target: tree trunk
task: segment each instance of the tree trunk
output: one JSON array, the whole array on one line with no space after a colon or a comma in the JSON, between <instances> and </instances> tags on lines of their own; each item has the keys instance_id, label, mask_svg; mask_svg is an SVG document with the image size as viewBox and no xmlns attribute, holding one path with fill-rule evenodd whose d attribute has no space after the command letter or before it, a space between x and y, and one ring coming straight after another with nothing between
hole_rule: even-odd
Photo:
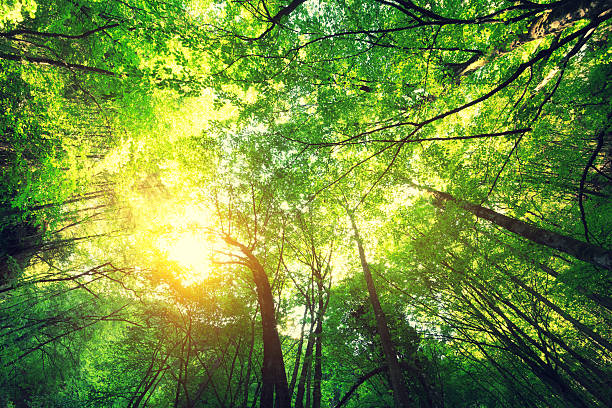
<instances>
[{"instance_id":1,"label":"tree trunk","mask_svg":"<svg viewBox=\"0 0 612 408\"><path fill-rule=\"evenodd\" d=\"M442 192L429 188L410 183L414 187L427 191L434 197L434 204L438 207L443 208L445 202L451 202L456 204L463 209L470 212L480 218L485 219L503 228L535 243L564 252L578 259L612 271L612 251L551 231L532 225L520 220L512 218L479 205L473 204L456 198L447 193Z\"/></svg>"},{"instance_id":2,"label":"tree trunk","mask_svg":"<svg viewBox=\"0 0 612 408\"><path fill-rule=\"evenodd\" d=\"M511 52L521 46L532 41L538 40L552 34L555 34L583 19L592 19L611 7L604 1L578 0L566 0L557 3L556 7L553 8L548 11L545 10L535 18L527 28L526 32L519 34L516 40L502 48L496 48L491 52L485 55L481 54L476 54L471 58L463 63L455 64L447 64L449 68L453 71L458 78L468 75L482 67L491 61Z\"/></svg>"},{"instance_id":3,"label":"tree trunk","mask_svg":"<svg viewBox=\"0 0 612 408\"><path fill-rule=\"evenodd\" d=\"M596 343L605 348L610 352L612 352L612 342L611 342L577 319L547 298L544 294L542 294L527 284L520 278L511 273L511 271L498 263L491 260L485 253L479 254L491 265L518 286L533 296L564 319L572 324L576 330L586 335L596 342ZM461 239L460 241L471 251L475 253L479 252L479 250L470 244L467 240Z\"/></svg>"},{"instance_id":4,"label":"tree trunk","mask_svg":"<svg viewBox=\"0 0 612 408\"><path fill-rule=\"evenodd\" d=\"M534 260L527 255L505 242L496 237L489 232L484 231L498 243L509 249L512 253L542 270L544 272L558 281L559 277L559 273L548 266ZM580 285L576 285L572 287L579 293L598 305L611 311L612 311L612 299L609 297L594 293L588 290L584 287ZM477 232L483 232L483 230L478 229Z\"/></svg>"},{"instance_id":5,"label":"tree trunk","mask_svg":"<svg viewBox=\"0 0 612 408\"><path fill-rule=\"evenodd\" d=\"M410 403L409 394L404 382L402 372L397 359L395 348L392 342L385 314L381 306L374 284L369 266L365 254L362 241L355 222L353 214L347 211L350 218L354 233L354 237L358 247L359 256L369 294L370 301L374 311L377 327L386 361L389 371L389 375L393 392L394 402L396 407L410 407Z\"/></svg>"},{"instance_id":6,"label":"tree trunk","mask_svg":"<svg viewBox=\"0 0 612 408\"><path fill-rule=\"evenodd\" d=\"M312 357L314 342L313 329L315 322L313 319L310 327L307 345L305 353L297 391L296 395L295 408L303 408L304 404L303 400L306 393L306 387L307 379L310 375L311 368L312 364Z\"/></svg>"},{"instance_id":7,"label":"tree trunk","mask_svg":"<svg viewBox=\"0 0 612 408\"><path fill-rule=\"evenodd\" d=\"M322 324L323 316L325 312L325 308L323 300L323 283L321 277L317 275L318 302L317 319L315 331L314 330L315 346L314 375L313 380L313 399L312 408L321 408L321 399L322 395L321 393L322 371Z\"/></svg>"},{"instance_id":8,"label":"tree trunk","mask_svg":"<svg viewBox=\"0 0 612 408\"><path fill-rule=\"evenodd\" d=\"M261 310L263 331L264 355L264 359L262 369L262 384L261 408L267 408L272 407L272 396L275 390L274 406L278 408L289 408L290 405L288 387L281 347L276 325L275 315L274 302L269 282L261 264L255 259L255 264L251 260L253 274Z\"/></svg>"},{"instance_id":9,"label":"tree trunk","mask_svg":"<svg viewBox=\"0 0 612 408\"><path fill-rule=\"evenodd\" d=\"M293 394L293 393L297 379L303 346L304 340L304 328L305 328L307 312L308 308L305 306L303 320L301 328L300 337L298 348L296 353L296 357L294 367L292 372L291 381L289 385L289 390L290 398Z\"/></svg>"},{"instance_id":10,"label":"tree trunk","mask_svg":"<svg viewBox=\"0 0 612 408\"><path fill-rule=\"evenodd\" d=\"M247 408L248 404L249 388L251 375L252 363L252 358L254 346L255 332L255 315L251 323L251 334L248 359L247 368L246 378L244 388L244 397L242 408Z\"/></svg>"},{"instance_id":11,"label":"tree trunk","mask_svg":"<svg viewBox=\"0 0 612 408\"><path fill-rule=\"evenodd\" d=\"M606 373L592 361L586 358L570 347L560 338L542 326L505 297L494 289L486 287L464 272L454 268L443 260L441 264L456 274L465 278L464 284L488 304L489 309L495 312L504 319L516 338L523 337L530 344L536 348L545 356L547 361L553 361L555 367L563 369L572 379L605 405L609 405L610 395L603 390L611 388L606 382ZM581 368L587 370L581 372L576 369L571 369L565 361L556 353L551 353L542 339L539 343L509 318L496 304L502 303L514 312L516 316L557 345L564 350L579 363ZM603 384L599 379L603 379Z\"/></svg>"},{"instance_id":12,"label":"tree trunk","mask_svg":"<svg viewBox=\"0 0 612 408\"><path fill-rule=\"evenodd\" d=\"M274 300L268 278L263 267L248 247L227 236L223 238L228 244L238 247L248 259L247 265L252 272L262 318L264 353L262 368L262 387L260 401L261 408L290 408L290 402L289 393L281 346L276 324Z\"/></svg>"},{"instance_id":13,"label":"tree trunk","mask_svg":"<svg viewBox=\"0 0 612 408\"><path fill-rule=\"evenodd\" d=\"M588 406L582 398L553 367L539 356L523 339L522 331L508 319L508 317L486 296L481 292L472 294L472 298L476 301L478 301L478 305L473 304L464 292L461 297L482 323L488 327L493 335L506 346L509 351L526 363L535 375L545 384L546 384L556 392L558 396L567 402L567 406L585 408ZM502 332L493 322L496 320L484 315L481 311L481 308L485 308L493 312L503 320L508 330L508 334L504 331Z\"/></svg>"}]
</instances>

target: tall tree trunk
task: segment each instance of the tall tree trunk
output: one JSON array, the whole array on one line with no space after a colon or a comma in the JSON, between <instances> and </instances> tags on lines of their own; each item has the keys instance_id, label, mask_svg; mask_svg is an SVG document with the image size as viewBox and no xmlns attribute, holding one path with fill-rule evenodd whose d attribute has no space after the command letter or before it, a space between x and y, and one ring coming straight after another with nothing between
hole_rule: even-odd
<instances>
[{"instance_id":1,"label":"tall tree trunk","mask_svg":"<svg viewBox=\"0 0 612 408\"><path fill-rule=\"evenodd\" d=\"M378 331L386 361L389 371L389 375L393 392L394 402L396 407L410 407L410 403L409 394L403 379L402 371L398 362L396 353L389 330L385 313L382 309L365 254L362 241L352 213L347 210L348 215L349 215L354 233L354 237L357 244L360 260L374 313Z\"/></svg>"},{"instance_id":2,"label":"tall tree trunk","mask_svg":"<svg viewBox=\"0 0 612 408\"><path fill-rule=\"evenodd\" d=\"M471 203L458 199L447 193L442 192L429 188L410 183L412 186L428 192L434 197L434 205L442 208L444 203L451 202L456 204L463 209L470 212L480 218L485 219L503 228L535 243L564 252L578 259L606 269L612 270L612 251L551 231L532 225L520 220L512 218L476 204Z\"/></svg>"},{"instance_id":3,"label":"tall tree trunk","mask_svg":"<svg viewBox=\"0 0 612 408\"><path fill-rule=\"evenodd\" d=\"M485 325L496 338L504 344L510 352L518 357L527 364L534 374L545 384L552 388L567 404L567 406L584 408L588 407L581 395L577 393L561 375L544 359L529 346L525 341L527 337L484 293L477 291L471 294L472 299L478 303L474 304L466 293L461 293L460 298L467 303L466 309L471 309L476 317ZM507 332L494 324L496 320L482 313L483 308L489 310L491 315L500 317L505 323L499 322L497 323L508 328Z\"/></svg>"},{"instance_id":4,"label":"tall tree trunk","mask_svg":"<svg viewBox=\"0 0 612 408\"><path fill-rule=\"evenodd\" d=\"M289 408L290 405L288 387L280 342L276 325L274 302L269 282L264 270L260 263L255 259L251 260L252 270L258 296L258 301L260 305L262 318L264 351L264 359L262 369L262 385L261 408L268 408L272 407L272 396L275 391L274 406L278 408Z\"/></svg>"},{"instance_id":5,"label":"tall tree trunk","mask_svg":"<svg viewBox=\"0 0 612 408\"><path fill-rule=\"evenodd\" d=\"M465 272L454 268L445 261L440 261L442 265L456 274L465 278L463 284L472 289L472 294L478 294L487 304L489 309L495 312L505 320L515 337L523 337L530 344L536 348L545 356L547 361L553 361L555 368L564 370L572 379L605 405L609 405L610 395L603 390L611 388L606 382L606 373L597 364L581 355L575 350L567 345L564 341L525 313L512 302L492 288L484 286ZM510 320L498 305L500 303L505 305L514 312L517 317L529 325L553 343L566 351L568 355L575 359L585 371L570 368L565 359L560 357L557 353L551 353L543 339L539 343L517 324Z\"/></svg>"},{"instance_id":6,"label":"tall tree trunk","mask_svg":"<svg viewBox=\"0 0 612 408\"><path fill-rule=\"evenodd\" d=\"M537 267L550 276L557 280L559 279L559 273L548 266L534 260L524 253L498 238L489 232L478 229L477 231L486 233L498 243L509 249L512 253L526 261ZM599 294L593 293L581 285L575 285L574 289L579 293L598 305L611 311L612 311L612 298Z\"/></svg>"},{"instance_id":7,"label":"tall tree trunk","mask_svg":"<svg viewBox=\"0 0 612 408\"><path fill-rule=\"evenodd\" d=\"M325 311L325 307L323 299L323 283L320 274L316 277L316 281L318 292L318 304L316 328L314 332L315 344L314 375L313 380L313 399L312 408L321 408L321 399L322 395L321 393L322 371L322 322Z\"/></svg>"},{"instance_id":8,"label":"tall tree trunk","mask_svg":"<svg viewBox=\"0 0 612 408\"><path fill-rule=\"evenodd\" d=\"M244 388L244 392L242 408L247 408L248 404L249 388L251 375L252 363L252 357L254 348L255 332L255 322L256 314L251 322L251 334L250 339L249 352L246 377Z\"/></svg>"},{"instance_id":9,"label":"tall tree trunk","mask_svg":"<svg viewBox=\"0 0 612 408\"><path fill-rule=\"evenodd\" d=\"M296 395L295 408L303 408L304 404L303 400L306 393L306 386L307 380L310 375L312 364L312 357L314 342L313 330L315 323L314 319L313 319L310 327L307 345L305 353L297 391Z\"/></svg>"},{"instance_id":10,"label":"tall tree trunk","mask_svg":"<svg viewBox=\"0 0 612 408\"><path fill-rule=\"evenodd\" d=\"M291 380L289 386L289 390L290 398L293 394L293 393L297 379L301 358L304 340L304 330L306 322L306 318L308 309L306 306L304 309L304 314L300 334L300 338L296 355L294 367L292 373Z\"/></svg>"},{"instance_id":11,"label":"tall tree trunk","mask_svg":"<svg viewBox=\"0 0 612 408\"><path fill-rule=\"evenodd\" d=\"M224 239L228 244L238 247L247 258L247 265L253 274L262 320L264 355L262 367L262 387L260 401L261 408L290 408L290 402L289 393L281 346L276 324L274 302L270 284L267 276L263 267L249 248L230 237L225 235Z\"/></svg>"}]
</instances>

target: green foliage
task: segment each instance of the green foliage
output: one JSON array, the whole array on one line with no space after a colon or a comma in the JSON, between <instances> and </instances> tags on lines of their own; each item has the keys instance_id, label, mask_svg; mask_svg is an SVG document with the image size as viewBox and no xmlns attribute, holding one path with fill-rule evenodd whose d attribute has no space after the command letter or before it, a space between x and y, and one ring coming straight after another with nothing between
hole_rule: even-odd
<instances>
[{"instance_id":1,"label":"green foliage","mask_svg":"<svg viewBox=\"0 0 612 408\"><path fill-rule=\"evenodd\" d=\"M400 405L423 407L597 407L610 405L610 298L612 283L608 269L571 249L577 245L609 255L612 244L612 190L610 124L609 5L605 2L503 3L483 0L290 2L235 2L132 0L8 0L0 5L0 362L0 407L256 406L270 378L264 366L277 336L294 404L300 386L309 406L336 406L347 395L346 407L393 406L394 391L362 267L368 263L409 395ZM359 259L348 215L354 218L366 257ZM269 302L276 314L273 331L262 315ZM268 282L272 300L260 289Z\"/></svg>"}]
</instances>

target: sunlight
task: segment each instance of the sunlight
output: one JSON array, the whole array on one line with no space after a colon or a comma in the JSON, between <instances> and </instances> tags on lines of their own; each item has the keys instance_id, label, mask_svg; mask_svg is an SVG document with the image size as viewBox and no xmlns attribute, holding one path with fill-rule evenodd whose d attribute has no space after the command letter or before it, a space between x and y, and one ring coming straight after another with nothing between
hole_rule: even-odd
<instances>
[{"instance_id":1,"label":"sunlight","mask_svg":"<svg viewBox=\"0 0 612 408\"><path fill-rule=\"evenodd\" d=\"M208 276L211 268L211 257L213 249L213 242L205 230L210 224L211 215L204 207L197 205L188 205L177 211L175 206L173 212L165 214L163 227L167 232L158 236L155 245L159 251L163 253L168 261L174 262L180 266L181 270L176 272L184 285L188 285L204 281Z\"/></svg>"},{"instance_id":2,"label":"sunlight","mask_svg":"<svg viewBox=\"0 0 612 408\"><path fill-rule=\"evenodd\" d=\"M202 233L194 231L187 231L160 237L155 244L159 250L166 255L167 260L175 262L183 269L177 272L184 285L188 285L205 280L209 273L210 269L210 244Z\"/></svg>"},{"instance_id":3,"label":"sunlight","mask_svg":"<svg viewBox=\"0 0 612 408\"><path fill-rule=\"evenodd\" d=\"M170 274L185 286L201 283L209 279L211 270L213 266L211 259L218 244L208 230L214 226L214 214L195 197L178 197L170 192L166 185L159 183L157 189L164 193L155 192L156 189L147 189L148 194L146 198L140 193L130 198L131 216L135 224L135 229L131 241L135 248L139 248L143 261L147 264L154 265L160 263L166 266L160 269L165 274Z\"/></svg>"}]
</instances>

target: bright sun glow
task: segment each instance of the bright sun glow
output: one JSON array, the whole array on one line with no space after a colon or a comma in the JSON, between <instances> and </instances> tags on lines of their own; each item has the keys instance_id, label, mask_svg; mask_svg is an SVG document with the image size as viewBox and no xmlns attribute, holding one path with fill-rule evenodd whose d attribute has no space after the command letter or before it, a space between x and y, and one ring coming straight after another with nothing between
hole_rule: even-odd
<instances>
[{"instance_id":1,"label":"bright sun glow","mask_svg":"<svg viewBox=\"0 0 612 408\"><path fill-rule=\"evenodd\" d=\"M166 213L162 224L168 232L160 235L154 244L166 257L170 261L175 262L181 267L181 271L177 271L178 276L185 285L203 281L208 275L211 268L212 244L210 235L205 230L211 223L211 214L205 208L195 205L191 205L170 213Z\"/></svg>"},{"instance_id":2,"label":"bright sun glow","mask_svg":"<svg viewBox=\"0 0 612 408\"><path fill-rule=\"evenodd\" d=\"M159 250L166 255L166 259L177 263L182 269L178 274L185 285L204 280L207 276L210 270L210 255L211 253L210 244L202 232L194 231L183 231L185 232L173 233L158 238L156 245Z\"/></svg>"},{"instance_id":3,"label":"bright sun glow","mask_svg":"<svg viewBox=\"0 0 612 408\"><path fill-rule=\"evenodd\" d=\"M162 270L168 271L185 286L201 283L208 279L213 265L211 260L218 245L213 235L209 232L209 228L214 228L214 214L204 205L195 204L188 199L182 202L174 200L167 196L163 198L151 199L146 199L141 196L131 201L134 219L138 225L134 237L134 245L145 250L150 255L149 262L167 264Z\"/></svg>"}]
</instances>

